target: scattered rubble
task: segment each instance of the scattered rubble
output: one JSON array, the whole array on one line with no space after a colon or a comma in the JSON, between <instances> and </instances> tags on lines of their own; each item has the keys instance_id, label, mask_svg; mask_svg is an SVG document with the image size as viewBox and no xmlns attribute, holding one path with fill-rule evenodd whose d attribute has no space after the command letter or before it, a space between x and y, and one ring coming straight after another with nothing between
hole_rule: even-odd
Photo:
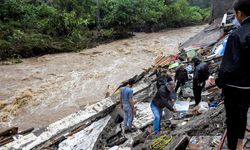
<instances>
[{"instance_id":1,"label":"scattered rubble","mask_svg":"<svg viewBox=\"0 0 250 150\"><path fill-rule=\"evenodd\" d=\"M24 149L24 150L45 148L50 149L105 149L114 150L137 149L158 149L162 150L185 149L200 149L204 150L217 149L219 145L223 144L223 140L225 129L225 112L220 90L216 88L214 80L216 77L223 53L222 54L223 45L226 40L227 36L221 36L228 34L228 29L234 30L234 25L227 25L225 31L218 18L214 23L195 37L187 41L179 47L180 51L176 56L165 56L161 54L156 58L155 63L151 68L146 69L140 74L135 76L136 85L134 89L134 95L135 106L138 112L134 119L133 124L138 130L133 133L125 134L122 123L123 119L119 105L119 96L120 88L126 85L127 81L123 82L115 91L112 96L90 106L85 106L84 109L68 116L50 125L45 129L35 130L23 136L16 132L15 137L7 144L1 147L0 150L15 149ZM166 111L162 121L163 132L158 135L153 135L152 130L153 115L150 106L150 102L156 90L156 86L155 82L157 78L150 75L158 68L166 69L168 74L174 76L175 69L181 64L185 64L189 74L189 80L183 88L183 96L177 95L177 100L174 105L179 112L172 114ZM196 107L194 107L192 85L192 67L189 60L194 56L198 56L208 63L211 75L206 83L206 88L202 94L202 102ZM227 17L222 20L229 21ZM128 42L123 44L129 46Z\"/></svg>"}]
</instances>

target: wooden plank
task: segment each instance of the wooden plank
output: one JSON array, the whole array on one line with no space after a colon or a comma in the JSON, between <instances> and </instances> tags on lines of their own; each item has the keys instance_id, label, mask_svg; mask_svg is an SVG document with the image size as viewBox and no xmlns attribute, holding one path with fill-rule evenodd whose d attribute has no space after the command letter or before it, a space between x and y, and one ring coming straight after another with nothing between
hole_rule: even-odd
<instances>
[{"instance_id":1,"label":"wooden plank","mask_svg":"<svg viewBox=\"0 0 250 150\"><path fill-rule=\"evenodd\" d=\"M1 131L0 133L0 137L5 137L14 135L18 133L18 127L13 127L8 129L4 131Z\"/></svg>"},{"instance_id":2,"label":"wooden plank","mask_svg":"<svg viewBox=\"0 0 250 150\"><path fill-rule=\"evenodd\" d=\"M2 146L15 140L11 137L7 137L7 138L0 139L0 146Z\"/></svg>"}]
</instances>

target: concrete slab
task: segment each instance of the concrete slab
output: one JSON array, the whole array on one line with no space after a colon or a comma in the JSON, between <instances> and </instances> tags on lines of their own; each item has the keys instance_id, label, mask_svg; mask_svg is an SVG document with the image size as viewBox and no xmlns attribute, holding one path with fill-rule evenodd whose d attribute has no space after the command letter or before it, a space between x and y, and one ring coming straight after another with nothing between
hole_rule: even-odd
<instances>
[{"instance_id":1,"label":"concrete slab","mask_svg":"<svg viewBox=\"0 0 250 150\"><path fill-rule=\"evenodd\" d=\"M69 137L65 140L59 144L59 146L58 150L70 150L68 149L75 150L90 150L94 149L95 144L99 137L102 132L107 125L111 118L111 117L109 114L107 117L103 118L98 121L93 123L89 126L87 127L83 130Z\"/></svg>"},{"instance_id":2,"label":"concrete slab","mask_svg":"<svg viewBox=\"0 0 250 150\"><path fill-rule=\"evenodd\" d=\"M25 136L19 138L12 142L5 145L0 148L0 150L17 149L29 150L35 148L41 148L51 139L59 136L59 137L71 130L72 130L77 126L84 122L90 121L95 118L102 113L108 112L108 111L114 107L119 103L119 99L114 100L109 97L97 103L87 107L84 109L70 115L48 126L42 134L38 136L36 136L32 133L29 134ZM134 94L137 94L142 91L149 87L149 84L145 83L144 83L134 87Z\"/></svg>"},{"instance_id":3,"label":"concrete slab","mask_svg":"<svg viewBox=\"0 0 250 150\"><path fill-rule=\"evenodd\" d=\"M145 127L153 122L154 118L153 114L150 107L150 103L137 103L135 106L137 110L137 114L135 118L134 119L133 124L134 124L136 128L140 129Z\"/></svg>"}]
</instances>

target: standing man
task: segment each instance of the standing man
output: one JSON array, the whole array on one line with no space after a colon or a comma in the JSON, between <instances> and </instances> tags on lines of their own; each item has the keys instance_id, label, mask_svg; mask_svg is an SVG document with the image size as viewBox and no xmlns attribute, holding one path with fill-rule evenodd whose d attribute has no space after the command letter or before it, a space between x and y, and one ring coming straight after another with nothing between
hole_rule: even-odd
<instances>
[{"instance_id":1,"label":"standing man","mask_svg":"<svg viewBox=\"0 0 250 150\"><path fill-rule=\"evenodd\" d=\"M224 103L226 111L227 134L228 148L232 150L243 150L243 140L245 132L247 120L247 114L249 106L250 100L250 45L250 0L236 0L233 5L233 6L237 20L241 23L241 27L240 27L231 34L228 39L224 55L216 83L218 87L222 88L225 96Z\"/></svg>"},{"instance_id":2,"label":"standing man","mask_svg":"<svg viewBox=\"0 0 250 150\"><path fill-rule=\"evenodd\" d=\"M159 67L155 69L153 73L148 76L150 77L154 75L156 75L156 84L158 90L162 85L164 85L168 82L173 81L172 77L170 75L167 71L166 69L161 68L161 66L159 66Z\"/></svg>"},{"instance_id":3,"label":"standing man","mask_svg":"<svg viewBox=\"0 0 250 150\"><path fill-rule=\"evenodd\" d=\"M195 68L194 70L193 81L193 90L195 101L195 105L197 105L199 104L201 100L201 96L202 90L205 86L205 81L208 79L209 75L209 71L208 64L204 62L203 62L197 57L193 57L192 60L193 63Z\"/></svg>"},{"instance_id":4,"label":"standing man","mask_svg":"<svg viewBox=\"0 0 250 150\"><path fill-rule=\"evenodd\" d=\"M175 82L177 82L175 90L176 93L177 91L178 90L180 86L184 86L186 82L188 79L188 74L186 69L185 69L183 64L181 64L179 68L176 70L175 77ZM182 95L182 89L179 94Z\"/></svg>"},{"instance_id":5,"label":"standing man","mask_svg":"<svg viewBox=\"0 0 250 150\"><path fill-rule=\"evenodd\" d=\"M134 115L135 117L136 111L136 110L134 106L133 97L133 91L132 87L135 82L133 79L131 79L128 81L128 85L123 88L122 89L120 95L120 100L121 108L123 109L124 113L124 121L125 133L132 132L136 131L132 127L132 123Z\"/></svg>"},{"instance_id":6,"label":"standing man","mask_svg":"<svg viewBox=\"0 0 250 150\"><path fill-rule=\"evenodd\" d=\"M157 134L161 131L160 130L161 126L160 126L162 115L162 109L165 107L171 111L175 111L171 105L170 106L169 101L171 101L171 93L174 89L174 82L172 81L169 82L165 84L167 85L162 85L158 90L154 98L151 103L151 109L154 115L154 133Z\"/></svg>"}]
</instances>

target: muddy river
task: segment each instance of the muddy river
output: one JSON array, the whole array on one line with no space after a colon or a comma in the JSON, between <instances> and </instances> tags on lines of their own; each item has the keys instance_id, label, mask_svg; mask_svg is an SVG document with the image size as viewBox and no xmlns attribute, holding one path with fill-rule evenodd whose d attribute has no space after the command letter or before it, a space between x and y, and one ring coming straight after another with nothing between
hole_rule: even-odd
<instances>
[{"instance_id":1,"label":"muddy river","mask_svg":"<svg viewBox=\"0 0 250 150\"><path fill-rule=\"evenodd\" d=\"M50 55L35 58L23 59L23 63L12 65L0 65L0 129L14 126L18 126L21 131L31 127L43 127L78 110L83 106L92 104L103 99L107 91L111 92L123 81L143 71L141 69L150 67L155 57L162 51L165 55L173 53L176 51L178 44L185 41L199 32L208 25L195 26L176 29L163 31L156 33L135 33L135 36L131 38L117 41L82 51L78 53L66 53Z\"/></svg>"}]
</instances>

